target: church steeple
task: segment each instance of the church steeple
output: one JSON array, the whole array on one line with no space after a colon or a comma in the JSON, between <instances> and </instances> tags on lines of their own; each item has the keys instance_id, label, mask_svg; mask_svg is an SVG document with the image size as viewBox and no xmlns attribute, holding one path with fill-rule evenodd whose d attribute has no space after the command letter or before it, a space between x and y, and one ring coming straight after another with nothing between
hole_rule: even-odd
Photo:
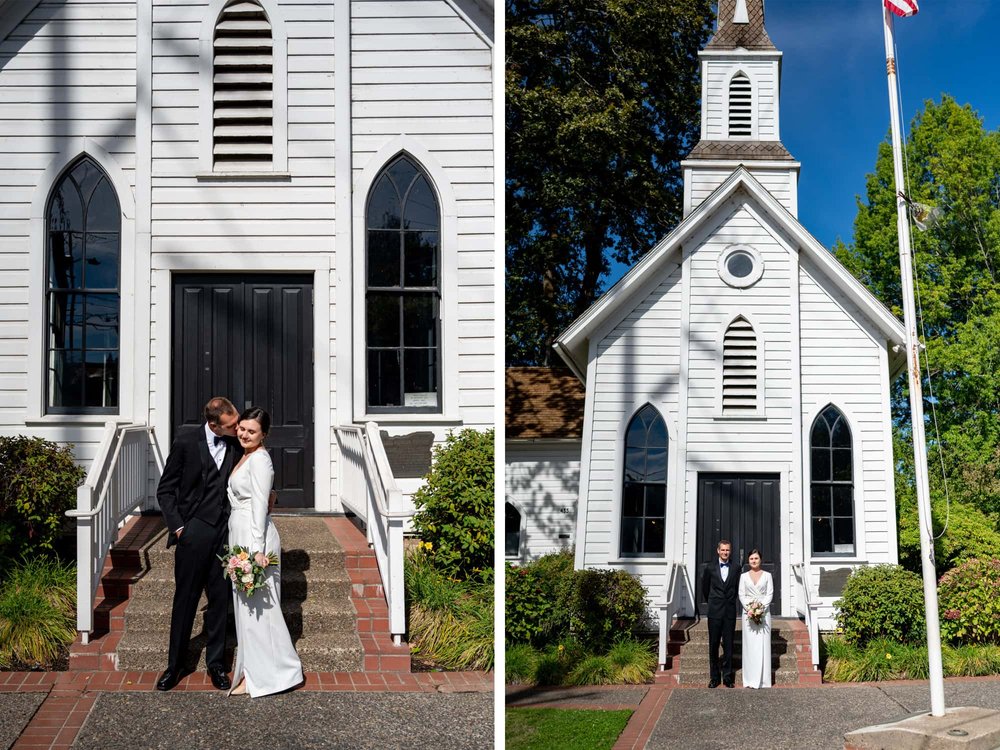
<instances>
[{"instance_id":1,"label":"church steeple","mask_svg":"<svg viewBox=\"0 0 1000 750\"><path fill-rule=\"evenodd\" d=\"M764 0L718 0L718 29L699 56L702 62L702 108L701 139L682 164L686 183L685 215L691 211L738 166L744 166L778 197L794 215L797 211L797 176L799 165L781 143L779 127L779 101L781 53L776 48L764 28Z\"/></svg>"}]
</instances>

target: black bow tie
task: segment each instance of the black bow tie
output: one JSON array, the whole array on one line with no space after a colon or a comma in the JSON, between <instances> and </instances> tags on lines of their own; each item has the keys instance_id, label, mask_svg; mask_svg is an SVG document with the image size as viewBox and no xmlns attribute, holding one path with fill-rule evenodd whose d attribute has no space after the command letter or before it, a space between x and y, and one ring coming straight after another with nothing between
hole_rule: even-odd
<instances>
[{"instance_id":1,"label":"black bow tie","mask_svg":"<svg viewBox=\"0 0 1000 750\"><path fill-rule=\"evenodd\" d=\"M225 442L223 437L216 435L214 438L214 442L215 446L217 446L224 443Z\"/></svg>"},{"instance_id":2,"label":"black bow tie","mask_svg":"<svg viewBox=\"0 0 1000 750\"><path fill-rule=\"evenodd\" d=\"M725 568L729 567L729 563L720 563L720 566Z\"/></svg>"}]
</instances>

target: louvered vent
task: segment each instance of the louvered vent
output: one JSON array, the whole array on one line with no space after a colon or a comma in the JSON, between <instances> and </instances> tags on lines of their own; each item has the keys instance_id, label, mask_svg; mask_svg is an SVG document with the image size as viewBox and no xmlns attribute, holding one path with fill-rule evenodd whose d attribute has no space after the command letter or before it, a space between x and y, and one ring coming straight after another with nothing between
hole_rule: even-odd
<instances>
[{"instance_id":1,"label":"louvered vent","mask_svg":"<svg viewBox=\"0 0 1000 750\"><path fill-rule=\"evenodd\" d=\"M752 111L751 103L752 97L750 80L743 74L736 74L731 81L729 92L729 137L749 137L752 133L751 125Z\"/></svg>"},{"instance_id":2,"label":"louvered vent","mask_svg":"<svg viewBox=\"0 0 1000 750\"><path fill-rule=\"evenodd\" d=\"M723 346L722 407L724 413L733 414L756 412L757 406L757 346L756 337L752 327L744 318L740 317L733 321L726 331Z\"/></svg>"},{"instance_id":3,"label":"louvered vent","mask_svg":"<svg viewBox=\"0 0 1000 750\"><path fill-rule=\"evenodd\" d=\"M214 86L213 149L215 169L219 171L271 170L273 153L273 42L270 22L260 4L246 0L237 0L224 9L215 30L213 77Z\"/></svg>"}]
</instances>

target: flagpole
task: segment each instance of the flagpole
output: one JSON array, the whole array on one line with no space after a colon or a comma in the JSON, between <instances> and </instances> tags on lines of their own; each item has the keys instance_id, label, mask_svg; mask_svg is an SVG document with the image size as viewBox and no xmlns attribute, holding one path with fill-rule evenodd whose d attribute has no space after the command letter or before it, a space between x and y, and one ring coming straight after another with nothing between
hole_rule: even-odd
<instances>
[{"instance_id":1,"label":"flagpole","mask_svg":"<svg viewBox=\"0 0 1000 750\"><path fill-rule=\"evenodd\" d=\"M933 716L940 717L945 715L943 673L933 540L931 535L932 521L929 490L919 356L919 340L917 335L909 225L906 202L901 196L905 191L901 142L901 136L892 12L883 5L884 29L891 121L892 144L895 180L902 294L906 332L906 347L916 488L920 534L921 560L927 632L931 710Z\"/></svg>"}]
</instances>

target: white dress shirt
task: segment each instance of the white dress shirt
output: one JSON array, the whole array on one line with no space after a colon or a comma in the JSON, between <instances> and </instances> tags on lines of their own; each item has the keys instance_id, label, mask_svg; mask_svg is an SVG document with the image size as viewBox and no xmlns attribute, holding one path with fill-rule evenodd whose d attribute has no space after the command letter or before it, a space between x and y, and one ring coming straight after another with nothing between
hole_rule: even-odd
<instances>
[{"instance_id":1,"label":"white dress shirt","mask_svg":"<svg viewBox=\"0 0 1000 750\"><path fill-rule=\"evenodd\" d=\"M216 464L217 468L221 469L222 464L225 456L226 446L220 437L218 444L216 441L216 435L209 427L207 421L204 425L209 452Z\"/></svg>"}]
</instances>

